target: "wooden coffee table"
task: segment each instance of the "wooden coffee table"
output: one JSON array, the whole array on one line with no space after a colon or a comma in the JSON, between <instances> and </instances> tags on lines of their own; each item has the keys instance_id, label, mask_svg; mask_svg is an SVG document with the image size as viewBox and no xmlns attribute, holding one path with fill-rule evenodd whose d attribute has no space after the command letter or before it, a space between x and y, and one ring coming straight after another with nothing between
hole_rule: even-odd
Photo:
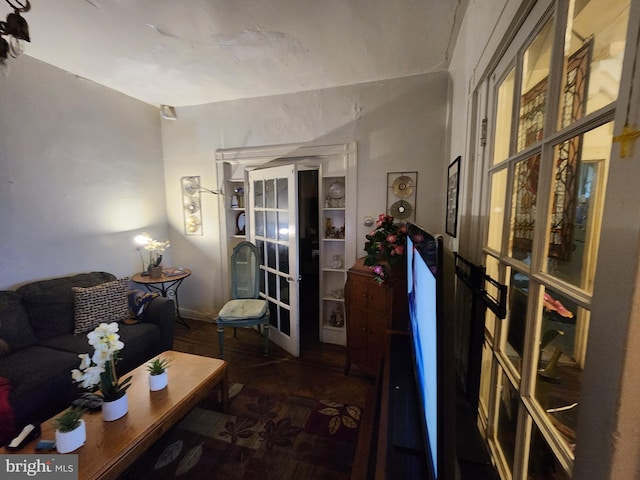
<instances>
[{"instance_id":1,"label":"wooden coffee table","mask_svg":"<svg viewBox=\"0 0 640 480\"><path fill-rule=\"evenodd\" d=\"M78 454L79 478L84 480L97 479L114 479L177 422L201 401L213 393L217 387L221 388L223 408L226 412L228 400L227 365L223 360L172 351L168 351L160 355L172 362L168 371L168 387L160 391L150 392L148 384L148 374L145 363L132 371L132 384L128 391L129 411L123 418L110 422L103 421L100 411L84 414L88 436L85 445L71 453ZM55 439L55 430L50 419L42 424L42 435L39 439ZM44 453L34 451L38 439L15 453L19 454ZM2 453L12 453L3 450Z\"/></svg>"}]
</instances>

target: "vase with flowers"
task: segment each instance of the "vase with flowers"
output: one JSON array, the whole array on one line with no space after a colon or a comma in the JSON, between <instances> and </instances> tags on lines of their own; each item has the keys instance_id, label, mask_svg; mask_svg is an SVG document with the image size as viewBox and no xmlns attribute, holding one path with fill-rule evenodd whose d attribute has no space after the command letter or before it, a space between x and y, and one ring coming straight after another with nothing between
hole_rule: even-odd
<instances>
[{"instance_id":1,"label":"vase with flowers","mask_svg":"<svg viewBox=\"0 0 640 480\"><path fill-rule=\"evenodd\" d=\"M124 343L119 339L118 330L118 323L114 322L109 324L103 323L87 334L89 344L95 348L92 357L87 354L80 354L81 363L78 369L72 370L72 379L86 389L93 391L99 390L103 401L102 407L103 419L107 421L117 420L128 412L128 401L126 391L130 387L131 376L121 380L116 375L115 366L119 359L118 353L124 347Z\"/></svg>"},{"instance_id":2,"label":"vase with flowers","mask_svg":"<svg viewBox=\"0 0 640 480\"><path fill-rule=\"evenodd\" d=\"M146 272L151 278L160 278L162 274L162 269L161 264L164 252L170 245L170 243L167 239L163 242L155 240L147 233L143 233L135 237L134 241L140 246L136 249L139 251L142 264L142 268L143 276ZM145 260L142 253L142 248L148 252L148 261L145 265Z\"/></svg>"},{"instance_id":3,"label":"vase with flowers","mask_svg":"<svg viewBox=\"0 0 640 480\"><path fill-rule=\"evenodd\" d=\"M391 266L404 260L407 231L406 224L402 223L394 223L394 219L391 215L380 214L376 223L376 228L368 234L366 236L364 265L369 267L373 271L375 281L379 284L383 283L389 278Z\"/></svg>"}]
</instances>

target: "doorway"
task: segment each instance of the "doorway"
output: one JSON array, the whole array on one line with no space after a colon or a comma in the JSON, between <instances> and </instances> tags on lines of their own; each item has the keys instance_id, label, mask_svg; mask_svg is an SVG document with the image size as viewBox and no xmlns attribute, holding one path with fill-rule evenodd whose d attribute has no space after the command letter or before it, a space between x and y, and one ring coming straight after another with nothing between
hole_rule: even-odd
<instances>
[{"instance_id":1,"label":"doorway","mask_svg":"<svg viewBox=\"0 0 640 480\"><path fill-rule=\"evenodd\" d=\"M286 343L294 356L298 356L301 349L325 344L346 345L346 327L332 322L331 314L345 302L342 296L347 268L355 262L356 228L343 228L356 225L355 209L357 186L357 155L356 142L331 145L283 145L254 148L221 149L216 151L218 177L221 181L220 192L232 192L241 187L245 189L247 217L246 235L238 235L236 222L238 211L227 201L219 203L223 243L221 262L223 273L230 275L229 259L234 245L245 239L264 244L263 265L265 289L261 292L269 301L272 312L271 320L282 336L270 335L274 344ZM280 197L275 197L275 205L258 207L260 220L249 200L255 197L251 175L264 175L262 192L267 196L267 183L283 196L284 184L294 186L289 191L296 194L287 199L287 208L280 208ZM333 205L328 202L330 191L337 184L350 200L340 205ZM327 236L326 223L329 219L339 234ZM272 171L270 179L268 170L286 166L295 167L288 173ZM334 257L341 259L338 268L329 260ZM289 226L284 230L280 224L286 220ZM285 252L288 260L283 264ZM284 265L286 271L277 269Z\"/></svg>"},{"instance_id":2,"label":"doorway","mask_svg":"<svg viewBox=\"0 0 640 480\"><path fill-rule=\"evenodd\" d=\"M301 275L300 290L300 346L301 354L310 347L319 343L319 293L320 289L319 272L319 201L318 170L303 170L298 172L298 207L299 217L298 221L299 241L299 262Z\"/></svg>"}]
</instances>

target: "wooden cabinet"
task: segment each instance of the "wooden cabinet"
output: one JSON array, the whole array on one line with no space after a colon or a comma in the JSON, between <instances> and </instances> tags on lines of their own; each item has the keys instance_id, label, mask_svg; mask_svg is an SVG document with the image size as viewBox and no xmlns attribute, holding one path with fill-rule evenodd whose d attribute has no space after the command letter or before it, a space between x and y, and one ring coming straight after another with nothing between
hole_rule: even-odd
<instances>
[{"instance_id":1,"label":"wooden cabinet","mask_svg":"<svg viewBox=\"0 0 640 480\"><path fill-rule=\"evenodd\" d=\"M406 332L407 319L406 280L402 274L403 269L384 283L380 285L374 280L374 276L370 269L364 265L364 259L360 258L348 272L345 293L347 337L347 364L344 371L348 371L352 363L372 374L378 373L385 348L389 331L396 330L400 324Z\"/></svg>"}]
</instances>

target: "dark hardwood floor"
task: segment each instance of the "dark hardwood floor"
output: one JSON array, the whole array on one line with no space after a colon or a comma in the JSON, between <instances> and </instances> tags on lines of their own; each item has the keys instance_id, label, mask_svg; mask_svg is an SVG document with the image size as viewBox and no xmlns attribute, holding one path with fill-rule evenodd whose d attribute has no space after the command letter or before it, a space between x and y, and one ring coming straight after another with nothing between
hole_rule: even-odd
<instances>
[{"instance_id":1,"label":"dark hardwood floor","mask_svg":"<svg viewBox=\"0 0 640 480\"><path fill-rule=\"evenodd\" d=\"M245 328L237 329L237 337L233 338L233 330L229 328L225 330L225 359L228 363L230 384L240 383L279 392L355 405L364 407L368 392L373 386L373 379L363 375L352 368L348 376L344 374L346 355L345 347L321 343L307 336L304 337L300 358L293 357L271 341L269 348L269 357L264 356L262 338L256 330ZM176 323L174 346L175 350L211 357L219 357L216 324L193 320L188 320L191 329Z\"/></svg>"},{"instance_id":2,"label":"dark hardwood floor","mask_svg":"<svg viewBox=\"0 0 640 480\"><path fill-rule=\"evenodd\" d=\"M229 383L240 383L279 392L361 406L366 416L374 413L368 410L375 407L366 404L367 396L375 387L373 379L360 373L353 365L348 376L344 374L346 355L345 347L320 343L315 335L303 332L301 354L298 358L292 356L271 342L268 357L264 356L262 338L256 330L241 327L234 339L232 329L225 329L225 359L228 363ZM216 324L188 319L191 329L176 323L174 350L212 357L219 357ZM469 455L477 451L477 446L470 447L471 434L478 436L474 422L465 422L458 411L458 436L463 440L458 446L460 462L461 479L473 480L498 478L486 455L479 459ZM365 437L373 435L370 426L365 428Z\"/></svg>"}]
</instances>

